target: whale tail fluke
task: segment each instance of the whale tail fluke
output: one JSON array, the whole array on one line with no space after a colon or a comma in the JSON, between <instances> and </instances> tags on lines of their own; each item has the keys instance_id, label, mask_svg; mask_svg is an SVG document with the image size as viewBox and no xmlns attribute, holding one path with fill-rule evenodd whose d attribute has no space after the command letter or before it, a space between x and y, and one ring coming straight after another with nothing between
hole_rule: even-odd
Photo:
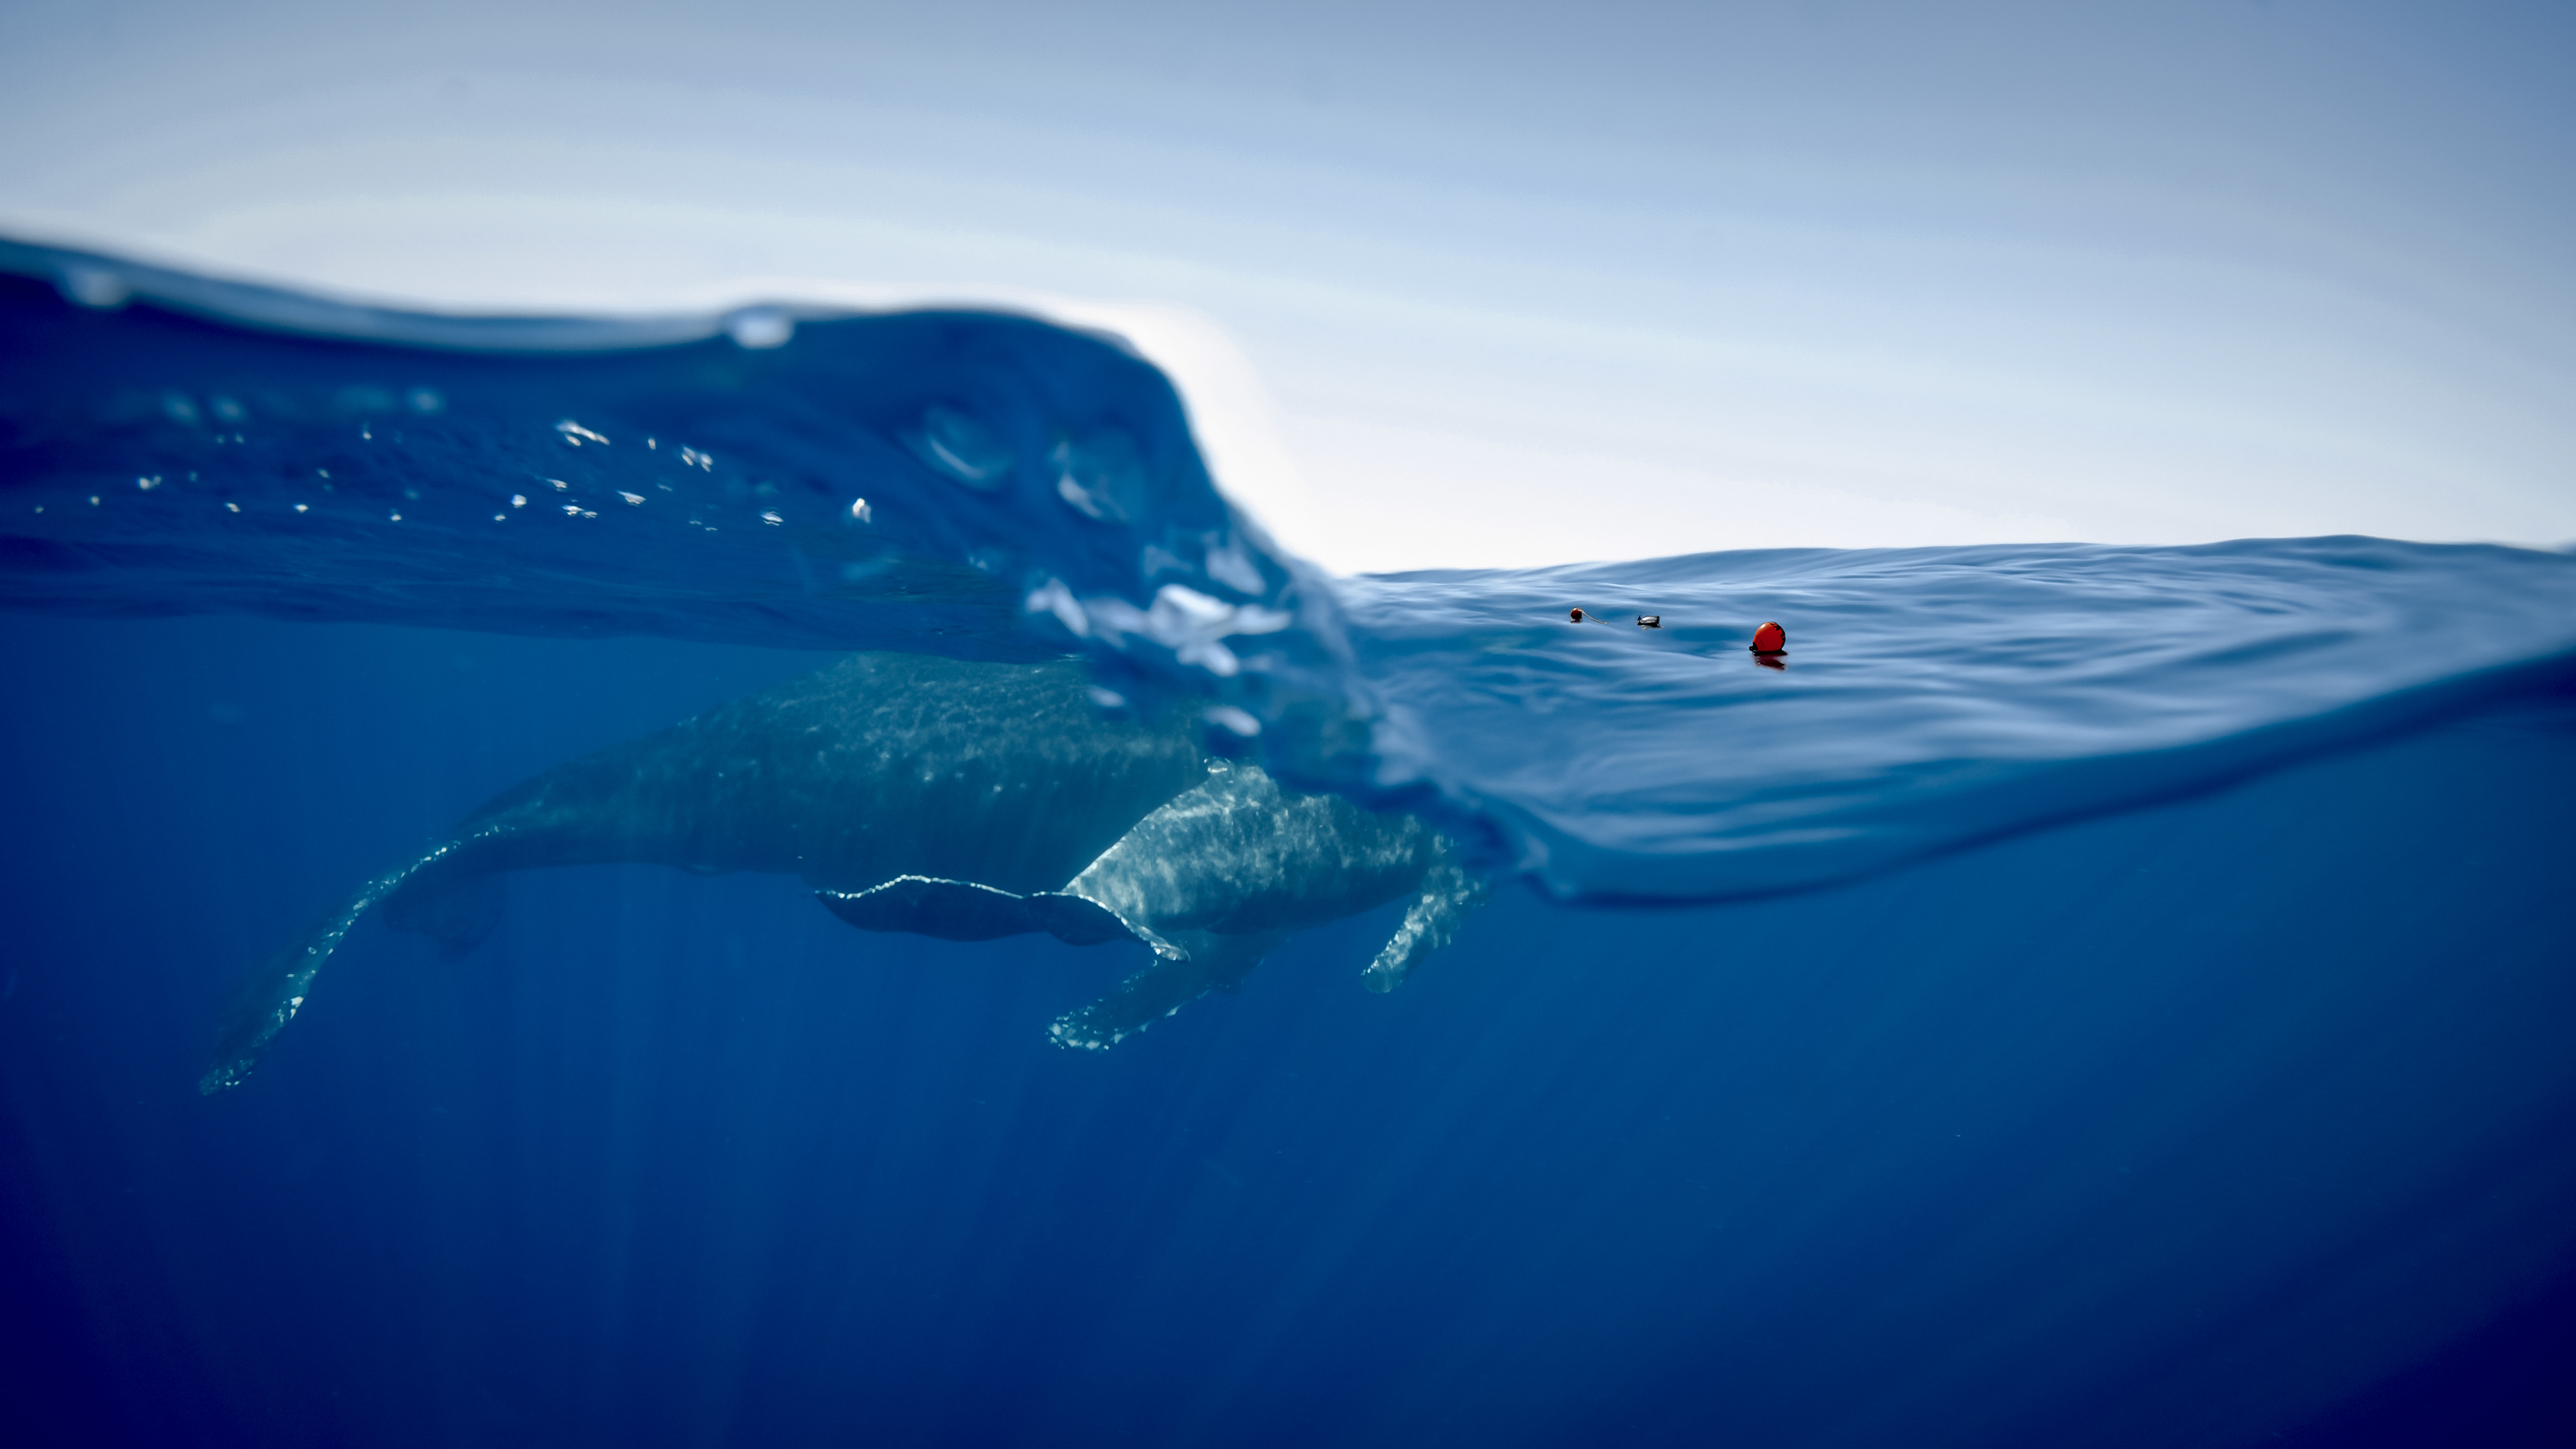
<instances>
[{"instance_id":1,"label":"whale tail fluke","mask_svg":"<svg viewBox=\"0 0 2576 1449\"><path fill-rule=\"evenodd\" d=\"M432 937L442 960L456 960L476 949L496 927L507 903L503 880L498 874L452 874L434 881L414 878L382 899L382 918L393 929Z\"/></svg>"},{"instance_id":2,"label":"whale tail fluke","mask_svg":"<svg viewBox=\"0 0 2576 1449\"><path fill-rule=\"evenodd\" d=\"M496 883L477 884L461 877L428 882L420 877L433 866L451 872L479 837L444 843L408 865L373 880L260 968L246 983L219 1033L213 1062L199 1080L199 1092L210 1095L241 1085L255 1068L270 1043L302 1007L317 976L354 924L370 909L393 898L409 883L437 891L409 929L422 930L440 939L444 955L457 955L477 944L497 920L502 899Z\"/></svg>"},{"instance_id":3,"label":"whale tail fluke","mask_svg":"<svg viewBox=\"0 0 2576 1449\"><path fill-rule=\"evenodd\" d=\"M1253 934L1219 935L1198 932L1174 933L1174 941L1187 955L1156 955L1149 965L1098 1001L1058 1018L1049 1028L1050 1038L1062 1047L1102 1051L1212 990L1234 991L1245 976L1289 935L1286 930Z\"/></svg>"},{"instance_id":4,"label":"whale tail fluke","mask_svg":"<svg viewBox=\"0 0 2576 1449\"><path fill-rule=\"evenodd\" d=\"M271 1041L299 1011L309 995L313 981L357 920L407 877L416 866L369 882L358 893L262 966L243 986L219 1033L213 1061L197 1083L201 1093L211 1095L240 1085L252 1073Z\"/></svg>"}]
</instances>

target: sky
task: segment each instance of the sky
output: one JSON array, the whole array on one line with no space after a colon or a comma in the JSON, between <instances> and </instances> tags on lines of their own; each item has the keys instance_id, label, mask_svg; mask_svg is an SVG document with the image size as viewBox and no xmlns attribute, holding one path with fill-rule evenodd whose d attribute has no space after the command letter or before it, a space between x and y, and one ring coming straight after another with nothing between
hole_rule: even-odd
<instances>
[{"instance_id":1,"label":"sky","mask_svg":"<svg viewBox=\"0 0 2576 1449\"><path fill-rule=\"evenodd\" d=\"M1007 305L1126 332L1178 379L1219 480L1295 551L1342 572L1630 558L1734 548L2084 540L2148 544L2335 533L2567 546L2576 526L2576 12L2557 6L2274 3L1955 5L854 4L12 4L0 8L0 232L343 296L448 310L635 312L763 298Z\"/></svg>"}]
</instances>

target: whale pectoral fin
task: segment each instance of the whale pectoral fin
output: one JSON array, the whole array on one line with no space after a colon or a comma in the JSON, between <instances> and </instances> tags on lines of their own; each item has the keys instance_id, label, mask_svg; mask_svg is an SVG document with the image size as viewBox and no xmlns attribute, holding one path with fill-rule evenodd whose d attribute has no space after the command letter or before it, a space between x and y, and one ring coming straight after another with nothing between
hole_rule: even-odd
<instances>
[{"instance_id":1,"label":"whale pectoral fin","mask_svg":"<svg viewBox=\"0 0 2576 1449\"><path fill-rule=\"evenodd\" d=\"M1176 941L1190 952L1185 956L1157 954L1151 963L1102 999L1057 1019L1049 1028L1049 1035L1060 1047L1104 1050L1212 990L1233 990L1264 957L1286 939L1285 931L1242 935L1176 934Z\"/></svg>"},{"instance_id":2,"label":"whale pectoral fin","mask_svg":"<svg viewBox=\"0 0 2576 1449\"><path fill-rule=\"evenodd\" d=\"M817 891L818 899L839 918L863 930L904 932L962 941L986 940L1047 929L1032 914L1028 897L975 883L907 874L859 892Z\"/></svg>"},{"instance_id":3,"label":"whale pectoral fin","mask_svg":"<svg viewBox=\"0 0 2576 1449\"><path fill-rule=\"evenodd\" d=\"M1420 892L1394 934L1363 973L1364 984L1375 993L1391 992L1404 982L1422 957L1450 942L1462 917L1486 897L1486 882L1463 871L1444 854L1427 873Z\"/></svg>"},{"instance_id":4,"label":"whale pectoral fin","mask_svg":"<svg viewBox=\"0 0 2576 1449\"><path fill-rule=\"evenodd\" d=\"M1138 931L1105 907L1083 896L1051 891L1026 898L1032 921L1068 944L1082 946L1129 938L1145 940L1150 947L1158 939Z\"/></svg>"},{"instance_id":5,"label":"whale pectoral fin","mask_svg":"<svg viewBox=\"0 0 2576 1449\"><path fill-rule=\"evenodd\" d=\"M859 892L817 891L817 898L837 916L860 929L916 933L952 940L980 940L1044 931L1071 945L1083 946L1123 939L1138 939L1166 954L1180 954L1152 932L1136 929L1099 903L1070 893L1046 892L1025 896L971 882L907 875Z\"/></svg>"}]
</instances>

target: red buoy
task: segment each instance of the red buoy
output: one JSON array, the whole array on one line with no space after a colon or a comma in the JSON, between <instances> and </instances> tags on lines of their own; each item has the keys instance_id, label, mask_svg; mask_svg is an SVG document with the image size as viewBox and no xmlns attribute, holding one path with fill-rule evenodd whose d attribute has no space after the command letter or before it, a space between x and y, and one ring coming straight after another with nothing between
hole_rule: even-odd
<instances>
[{"instance_id":1,"label":"red buoy","mask_svg":"<svg viewBox=\"0 0 2576 1449\"><path fill-rule=\"evenodd\" d=\"M1757 630L1750 648L1752 652L1761 655L1785 653L1786 638L1784 629L1776 622L1765 622Z\"/></svg>"},{"instance_id":2,"label":"red buoy","mask_svg":"<svg viewBox=\"0 0 2576 1449\"><path fill-rule=\"evenodd\" d=\"M1569 617L1572 622L1580 623L1585 621L1586 616L1584 610L1578 607L1570 610Z\"/></svg>"}]
</instances>

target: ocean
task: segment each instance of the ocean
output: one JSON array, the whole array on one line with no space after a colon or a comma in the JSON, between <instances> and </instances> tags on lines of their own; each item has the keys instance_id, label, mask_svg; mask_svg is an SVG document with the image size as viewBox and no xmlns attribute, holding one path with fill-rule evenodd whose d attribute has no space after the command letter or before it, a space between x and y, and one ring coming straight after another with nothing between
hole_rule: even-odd
<instances>
[{"instance_id":1,"label":"ocean","mask_svg":"<svg viewBox=\"0 0 2576 1449\"><path fill-rule=\"evenodd\" d=\"M646 319L449 318L373 310L26 244L0 243L0 650L7 672L0 1071L0 1303L12 1443L210 1445L942 1444L2300 1445L2565 1443L2576 1423L2576 556L2364 538L1713 553L1632 563L1334 578L1286 554L1215 488L1169 381L1119 339L996 312L842 313L784 305ZM1368 970L1409 918L1407 887L1288 919L1252 969L1099 1050L1067 1050L1049 1026L1164 958L1135 940L858 929L813 900L821 870L593 858L515 861L497 923L453 953L362 911L244 1081L199 1090L236 994L340 904L527 778L813 676L852 654L935 656L985 679L1080 677L1097 725L1432 834L1476 889L1393 991ZM942 795L870 850L934 854L1062 823ZM926 750L1020 749L1008 711L924 737ZM1164 847L1153 864L1240 886L1263 861Z\"/></svg>"}]
</instances>

